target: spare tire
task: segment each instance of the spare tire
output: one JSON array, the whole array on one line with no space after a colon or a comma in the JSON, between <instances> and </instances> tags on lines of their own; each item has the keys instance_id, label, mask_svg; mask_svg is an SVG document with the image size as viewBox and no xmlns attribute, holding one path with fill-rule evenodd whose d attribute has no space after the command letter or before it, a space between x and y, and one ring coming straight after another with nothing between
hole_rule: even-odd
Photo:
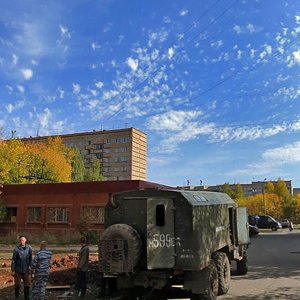
<instances>
[{"instance_id":1,"label":"spare tire","mask_svg":"<svg viewBox=\"0 0 300 300\"><path fill-rule=\"evenodd\" d=\"M105 229L100 238L100 240L130 240L131 242L132 247L128 248L128 250L127 257L131 257L132 259L133 267L136 267L139 261L141 255L142 249L142 242L140 237L137 231L132 227L126 224L114 224Z\"/></svg>"}]
</instances>

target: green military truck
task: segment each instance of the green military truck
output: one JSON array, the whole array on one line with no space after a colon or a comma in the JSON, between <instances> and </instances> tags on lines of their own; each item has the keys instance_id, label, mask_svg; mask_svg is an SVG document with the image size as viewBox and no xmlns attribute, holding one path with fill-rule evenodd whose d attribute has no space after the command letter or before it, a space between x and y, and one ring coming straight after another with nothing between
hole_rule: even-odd
<instances>
[{"instance_id":1,"label":"green military truck","mask_svg":"<svg viewBox=\"0 0 300 300\"><path fill-rule=\"evenodd\" d=\"M105 229L100 238L99 247L99 271L103 273L103 277L116 277L118 288L122 291L132 289L131 299L135 299L132 293L140 287L147 289L164 289L171 286L180 284L182 288L190 293L192 299L216 299L217 295L221 295L228 292L230 280L230 261L237 261L237 274L246 274L248 269L246 251L249 244L248 218L246 209L239 207L227 194L215 192L175 190L159 190L151 189L125 192L114 194L105 209Z\"/></svg>"}]
</instances>

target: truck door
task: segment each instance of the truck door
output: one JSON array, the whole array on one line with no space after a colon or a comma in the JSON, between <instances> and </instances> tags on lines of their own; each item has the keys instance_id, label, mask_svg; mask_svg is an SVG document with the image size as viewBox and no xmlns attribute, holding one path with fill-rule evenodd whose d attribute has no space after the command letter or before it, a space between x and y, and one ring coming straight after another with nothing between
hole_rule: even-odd
<instances>
[{"instance_id":1,"label":"truck door","mask_svg":"<svg viewBox=\"0 0 300 300\"><path fill-rule=\"evenodd\" d=\"M248 244L250 241L249 237L248 218L247 209L244 207L237 207L236 211L236 215L237 233L237 240L239 245L246 244Z\"/></svg>"},{"instance_id":2,"label":"truck door","mask_svg":"<svg viewBox=\"0 0 300 300\"><path fill-rule=\"evenodd\" d=\"M174 226L174 203L172 199L148 198L147 201L147 265L148 269L165 268L172 268L175 264L175 249Z\"/></svg>"}]
</instances>

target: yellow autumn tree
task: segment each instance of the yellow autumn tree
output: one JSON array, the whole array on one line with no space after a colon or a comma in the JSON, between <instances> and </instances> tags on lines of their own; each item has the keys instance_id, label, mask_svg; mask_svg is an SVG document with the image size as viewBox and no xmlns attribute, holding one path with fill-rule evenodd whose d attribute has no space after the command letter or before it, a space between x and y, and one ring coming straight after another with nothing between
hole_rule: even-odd
<instances>
[{"instance_id":1,"label":"yellow autumn tree","mask_svg":"<svg viewBox=\"0 0 300 300\"><path fill-rule=\"evenodd\" d=\"M250 196L246 198L240 199L237 200L237 203L241 206L247 207L249 215L262 215L265 213L265 209L267 214L272 216L275 218L281 218L283 217L284 209L284 203L283 199L279 197L275 194L271 194L265 193L267 194L257 194L253 196ZM266 204L266 209L265 207Z\"/></svg>"},{"instance_id":2,"label":"yellow autumn tree","mask_svg":"<svg viewBox=\"0 0 300 300\"><path fill-rule=\"evenodd\" d=\"M35 143L25 143L20 140L12 140L2 141L0 144L0 182L7 183L30 183L63 182L67 182L71 181L71 173L72 169L71 162L74 154L72 150L63 145L61 138L50 138L46 141Z\"/></svg>"},{"instance_id":3,"label":"yellow autumn tree","mask_svg":"<svg viewBox=\"0 0 300 300\"><path fill-rule=\"evenodd\" d=\"M32 173L34 174L33 179L36 182L70 182L72 169L71 165L72 151L62 144L61 138L57 137L55 138L48 138L47 142L39 143L31 143L26 145L27 152L28 154L32 169Z\"/></svg>"}]
</instances>

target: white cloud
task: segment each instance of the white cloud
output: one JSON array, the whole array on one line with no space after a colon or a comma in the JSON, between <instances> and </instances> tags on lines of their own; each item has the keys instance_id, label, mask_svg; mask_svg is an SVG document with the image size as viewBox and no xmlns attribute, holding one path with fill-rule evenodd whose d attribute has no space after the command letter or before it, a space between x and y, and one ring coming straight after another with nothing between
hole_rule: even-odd
<instances>
[{"instance_id":1,"label":"white cloud","mask_svg":"<svg viewBox=\"0 0 300 300\"><path fill-rule=\"evenodd\" d=\"M111 91L107 91L103 92L103 99L106 100L110 100L112 98L116 97L119 93L118 91L114 90L109 90Z\"/></svg>"},{"instance_id":2,"label":"white cloud","mask_svg":"<svg viewBox=\"0 0 300 300\"><path fill-rule=\"evenodd\" d=\"M20 85L17 85L17 88L20 93L24 93L25 91L25 90L24 86Z\"/></svg>"},{"instance_id":3,"label":"white cloud","mask_svg":"<svg viewBox=\"0 0 300 300\"><path fill-rule=\"evenodd\" d=\"M246 27L247 30L251 33L255 33L260 31L263 29L260 27L258 27L252 24L248 24Z\"/></svg>"},{"instance_id":4,"label":"white cloud","mask_svg":"<svg viewBox=\"0 0 300 300\"><path fill-rule=\"evenodd\" d=\"M222 46L223 45L223 41L221 40L217 40L219 41L211 42L211 46L214 47L218 48Z\"/></svg>"},{"instance_id":5,"label":"white cloud","mask_svg":"<svg viewBox=\"0 0 300 300\"><path fill-rule=\"evenodd\" d=\"M243 51L239 50L237 52L237 58L239 61L242 57L242 52Z\"/></svg>"},{"instance_id":6,"label":"white cloud","mask_svg":"<svg viewBox=\"0 0 300 300\"><path fill-rule=\"evenodd\" d=\"M139 63L138 59L134 59L130 57L127 59L127 63L130 68L134 71L136 71L138 68Z\"/></svg>"},{"instance_id":7,"label":"white cloud","mask_svg":"<svg viewBox=\"0 0 300 300\"><path fill-rule=\"evenodd\" d=\"M19 60L18 56L16 54L12 54L12 63L14 66L18 64L18 60Z\"/></svg>"},{"instance_id":8,"label":"white cloud","mask_svg":"<svg viewBox=\"0 0 300 300\"><path fill-rule=\"evenodd\" d=\"M281 163L279 164L300 162L300 141L292 144L286 145L285 146L271 149L269 149L263 153L263 159L267 161L271 161L275 163Z\"/></svg>"},{"instance_id":9,"label":"white cloud","mask_svg":"<svg viewBox=\"0 0 300 300\"><path fill-rule=\"evenodd\" d=\"M99 81L95 83L95 86L99 89L103 88L104 84L102 81Z\"/></svg>"},{"instance_id":10,"label":"white cloud","mask_svg":"<svg viewBox=\"0 0 300 300\"><path fill-rule=\"evenodd\" d=\"M58 96L60 99L64 99L65 92L62 88L58 88L57 90L58 94Z\"/></svg>"},{"instance_id":11,"label":"white cloud","mask_svg":"<svg viewBox=\"0 0 300 300\"><path fill-rule=\"evenodd\" d=\"M13 91L13 87L9 86L11 85L7 85L5 86L8 91L8 92L10 95Z\"/></svg>"},{"instance_id":12,"label":"white cloud","mask_svg":"<svg viewBox=\"0 0 300 300\"><path fill-rule=\"evenodd\" d=\"M20 71L22 74L25 80L29 80L31 79L33 75L33 71L31 69L27 68L25 69L21 69Z\"/></svg>"},{"instance_id":13,"label":"white cloud","mask_svg":"<svg viewBox=\"0 0 300 300\"><path fill-rule=\"evenodd\" d=\"M91 47L95 52L96 49L100 49L101 47L101 45L100 45L95 42L94 41L91 45Z\"/></svg>"},{"instance_id":14,"label":"white cloud","mask_svg":"<svg viewBox=\"0 0 300 300\"><path fill-rule=\"evenodd\" d=\"M72 83L74 84L72 84L73 88L73 93L75 94L79 94L81 90L81 88L79 84Z\"/></svg>"},{"instance_id":15,"label":"white cloud","mask_svg":"<svg viewBox=\"0 0 300 300\"><path fill-rule=\"evenodd\" d=\"M60 30L61 34L61 38L64 39L71 39L71 34L67 27L62 25L59 25Z\"/></svg>"},{"instance_id":16,"label":"white cloud","mask_svg":"<svg viewBox=\"0 0 300 300\"><path fill-rule=\"evenodd\" d=\"M163 114L159 114L151 117L148 119L147 126L152 130L169 130L174 131L181 130L185 128L187 128L191 121L197 119L203 113L200 111L170 111L168 112Z\"/></svg>"},{"instance_id":17,"label":"white cloud","mask_svg":"<svg viewBox=\"0 0 300 300\"><path fill-rule=\"evenodd\" d=\"M42 128L44 128L48 126L50 118L52 117L52 114L50 110L48 109L50 108L45 108L43 112L39 114L38 115L39 124L40 124Z\"/></svg>"},{"instance_id":18,"label":"white cloud","mask_svg":"<svg viewBox=\"0 0 300 300\"><path fill-rule=\"evenodd\" d=\"M9 112L7 113L11 113L16 110L23 108L25 104L25 101L21 100L23 101L19 101L14 104L9 103L6 107L6 110Z\"/></svg>"},{"instance_id":19,"label":"white cloud","mask_svg":"<svg viewBox=\"0 0 300 300\"><path fill-rule=\"evenodd\" d=\"M6 108L9 114L10 113L14 110L14 108L13 104L9 103L6 107Z\"/></svg>"},{"instance_id":20,"label":"white cloud","mask_svg":"<svg viewBox=\"0 0 300 300\"><path fill-rule=\"evenodd\" d=\"M183 16L187 15L189 11L186 9L182 9L181 11L180 9L179 16Z\"/></svg>"},{"instance_id":21,"label":"white cloud","mask_svg":"<svg viewBox=\"0 0 300 300\"><path fill-rule=\"evenodd\" d=\"M242 33L242 31L241 26L237 25L236 24L233 28L234 31L238 34Z\"/></svg>"},{"instance_id":22,"label":"white cloud","mask_svg":"<svg viewBox=\"0 0 300 300\"><path fill-rule=\"evenodd\" d=\"M210 142L231 141L252 140L269 137L276 135L287 130L288 126L284 124L279 125L274 125L268 128L264 128L260 126L246 127L225 127L217 128L211 135L209 139Z\"/></svg>"},{"instance_id":23,"label":"white cloud","mask_svg":"<svg viewBox=\"0 0 300 300\"><path fill-rule=\"evenodd\" d=\"M90 109L94 109L98 106L99 102L99 100L95 99L94 100L90 100L88 103L88 108Z\"/></svg>"},{"instance_id":24,"label":"white cloud","mask_svg":"<svg viewBox=\"0 0 300 300\"><path fill-rule=\"evenodd\" d=\"M298 50L293 52L293 54L295 61L299 63L300 65L300 49Z\"/></svg>"},{"instance_id":25,"label":"white cloud","mask_svg":"<svg viewBox=\"0 0 300 300\"><path fill-rule=\"evenodd\" d=\"M172 59L173 55L174 57L174 53L175 53L173 48L169 48L168 51L168 58L171 59Z\"/></svg>"},{"instance_id":26,"label":"white cloud","mask_svg":"<svg viewBox=\"0 0 300 300\"><path fill-rule=\"evenodd\" d=\"M171 21L170 17L166 16L164 17L163 18L163 22L167 24L170 23L171 23Z\"/></svg>"}]
</instances>

